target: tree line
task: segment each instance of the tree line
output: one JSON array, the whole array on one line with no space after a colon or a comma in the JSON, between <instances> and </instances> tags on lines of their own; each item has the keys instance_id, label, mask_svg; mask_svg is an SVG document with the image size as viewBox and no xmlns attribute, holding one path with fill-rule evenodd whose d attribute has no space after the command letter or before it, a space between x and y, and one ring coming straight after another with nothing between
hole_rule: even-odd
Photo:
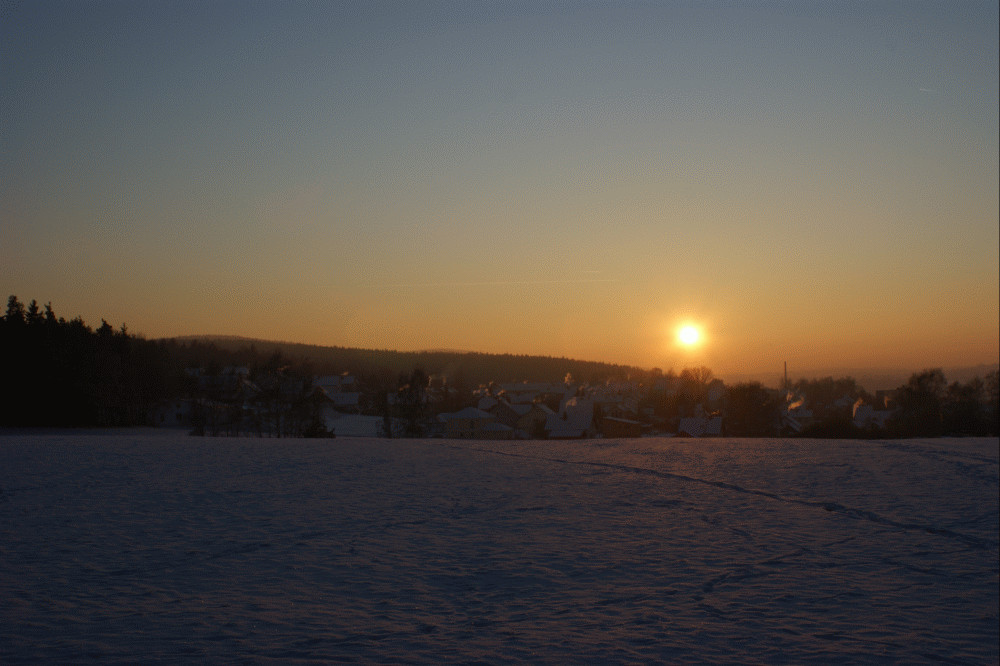
<instances>
[{"instance_id":1,"label":"tree line","mask_svg":"<svg viewBox=\"0 0 1000 666\"><path fill-rule=\"evenodd\" d=\"M450 383L473 387L488 383L541 382L559 383L568 372L578 381L594 384L611 378L620 379L645 377L649 371L638 367L557 357L453 351L404 351L364 349L257 340L230 336L199 336L173 339L180 345L194 344L202 348L212 348L233 358L245 357L251 349L267 354L277 351L287 358L307 358L319 374L337 374L346 371L366 385L394 383L402 373L408 375L416 368L420 368L430 375L447 374Z\"/></svg>"},{"instance_id":2,"label":"tree line","mask_svg":"<svg viewBox=\"0 0 1000 666\"><path fill-rule=\"evenodd\" d=\"M782 392L768 389L757 383L743 383L726 387L724 407L726 434L730 436L762 436L777 435L823 438L899 438L953 436L997 436L1000 432L1000 380L995 369L984 378L976 377L964 383L947 381L942 369L929 369L913 374L905 384L892 391L881 401L863 389L852 378L809 380L802 379L789 387L789 394L803 397L814 415L810 423L800 431L790 432L782 421L782 411L788 404ZM882 425L858 425L853 418L854 407L858 404L869 405L885 413L887 417Z\"/></svg>"},{"instance_id":3,"label":"tree line","mask_svg":"<svg viewBox=\"0 0 1000 666\"><path fill-rule=\"evenodd\" d=\"M286 359L280 352L260 353L253 346L235 353L195 341L186 343L170 340L149 341L128 331L124 324L114 329L105 319L95 330L78 316L70 320L57 316L50 302L41 307L35 299L26 305L12 294L0 322L0 352L4 369L0 383L0 427L111 427L156 425L156 410L169 401L183 401L190 410L189 420L195 434L255 434L263 436L328 436L320 414L320 399L313 387L313 374L308 361ZM247 375L224 372L236 365L248 368Z\"/></svg>"},{"instance_id":4,"label":"tree line","mask_svg":"<svg viewBox=\"0 0 1000 666\"><path fill-rule=\"evenodd\" d=\"M174 362L167 344L148 341L129 333L125 325L115 330L106 320L95 331L78 316L70 320L55 315L50 302L43 307L33 300L26 306L12 295L0 324L0 349L3 355L4 376L0 384L0 424L8 426L126 426L146 424L151 407L177 391Z\"/></svg>"}]
</instances>

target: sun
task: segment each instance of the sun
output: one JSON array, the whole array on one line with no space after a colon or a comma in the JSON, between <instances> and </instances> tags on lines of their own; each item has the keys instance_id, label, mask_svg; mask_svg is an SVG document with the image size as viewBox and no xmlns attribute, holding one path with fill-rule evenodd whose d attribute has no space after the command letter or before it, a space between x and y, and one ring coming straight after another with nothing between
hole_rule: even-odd
<instances>
[{"instance_id":1,"label":"sun","mask_svg":"<svg viewBox=\"0 0 1000 666\"><path fill-rule=\"evenodd\" d=\"M690 348L695 346L699 343L701 336L699 329L692 325L682 325L677 332L677 340L682 346Z\"/></svg>"}]
</instances>

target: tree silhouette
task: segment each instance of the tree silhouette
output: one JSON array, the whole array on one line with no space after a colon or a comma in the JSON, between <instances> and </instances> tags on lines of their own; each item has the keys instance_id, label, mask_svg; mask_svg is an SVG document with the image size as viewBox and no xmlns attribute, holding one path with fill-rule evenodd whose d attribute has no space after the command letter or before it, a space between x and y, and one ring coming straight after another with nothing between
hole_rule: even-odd
<instances>
[{"instance_id":1,"label":"tree silhouette","mask_svg":"<svg viewBox=\"0 0 1000 666\"><path fill-rule=\"evenodd\" d=\"M425 371L420 368L415 368L408 377L404 374L400 376L399 381L400 386L396 394L396 404L400 417L404 420L406 436L418 437L423 434L423 421L426 416L427 404L427 390L429 379Z\"/></svg>"},{"instance_id":2,"label":"tree silhouette","mask_svg":"<svg viewBox=\"0 0 1000 666\"><path fill-rule=\"evenodd\" d=\"M742 383L727 387L725 396L724 423L726 436L746 436L755 437L773 435L777 432L779 403L774 393L757 382Z\"/></svg>"},{"instance_id":3,"label":"tree silhouette","mask_svg":"<svg viewBox=\"0 0 1000 666\"><path fill-rule=\"evenodd\" d=\"M984 384L985 396L983 408L986 433L995 436L1000 434L1000 371L994 370L985 377Z\"/></svg>"},{"instance_id":4,"label":"tree silhouette","mask_svg":"<svg viewBox=\"0 0 1000 666\"><path fill-rule=\"evenodd\" d=\"M890 427L896 435L905 437L922 436L939 436L943 433L942 403L946 386L946 382L942 369L929 369L912 375L907 383L897 391L898 411Z\"/></svg>"},{"instance_id":5,"label":"tree silhouette","mask_svg":"<svg viewBox=\"0 0 1000 666\"><path fill-rule=\"evenodd\" d=\"M47 426L137 425L147 423L151 406L165 395L171 385L168 357L163 347L130 334L124 325L117 332L105 321L95 333L78 316L69 322L56 316L50 302L42 310L34 299L26 308L15 295L10 295L5 315L0 320L0 351L6 371L0 386L0 425Z\"/></svg>"},{"instance_id":6,"label":"tree silhouette","mask_svg":"<svg viewBox=\"0 0 1000 666\"><path fill-rule=\"evenodd\" d=\"M981 407L985 392L982 380L977 377L964 384L955 381L946 388L942 403L942 428L944 433L962 435L972 435L981 433Z\"/></svg>"},{"instance_id":7,"label":"tree silhouette","mask_svg":"<svg viewBox=\"0 0 1000 666\"><path fill-rule=\"evenodd\" d=\"M25 307L15 295L10 295L4 319L5 324L11 327L24 324L26 319L26 314Z\"/></svg>"}]
</instances>

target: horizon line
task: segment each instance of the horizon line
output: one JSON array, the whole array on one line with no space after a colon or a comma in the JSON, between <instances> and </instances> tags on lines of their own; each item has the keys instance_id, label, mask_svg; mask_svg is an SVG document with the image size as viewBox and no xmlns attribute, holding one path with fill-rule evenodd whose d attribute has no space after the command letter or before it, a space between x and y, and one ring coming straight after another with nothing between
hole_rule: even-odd
<instances>
[{"instance_id":1,"label":"horizon line","mask_svg":"<svg viewBox=\"0 0 1000 666\"><path fill-rule=\"evenodd\" d=\"M592 363L629 368L649 372L658 367L666 375L674 367L664 370L657 365L643 366L632 363L587 359L563 355L559 356L540 353L521 353L501 351L495 352L456 349L430 348L404 350L398 349L327 344L258 338L235 334L184 334L180 335L156 337L152 340L173 340L203 338L222 338L270 344L281 344L323 348L404 354L445 354L528 357L566 360L575 362ZM920 371L939 368L943 370L971 370L981 368L1000 368L1000 359L993 361L985 361L960 365L926 364L919 367L910 365L888 366L823 366L804 369L802 373L813 374L814 378L821 378L821 375L841 372L850 377L855 372L862 371L868 375L885 373L894 374ZM748 371L716 371L709 367L718 378L724 375L738 377L783 376L783 369ZM790 375L805 377L798 372L790 371ZM683 366L686 368L699 366Z\"/></svg>"}]
</instances>

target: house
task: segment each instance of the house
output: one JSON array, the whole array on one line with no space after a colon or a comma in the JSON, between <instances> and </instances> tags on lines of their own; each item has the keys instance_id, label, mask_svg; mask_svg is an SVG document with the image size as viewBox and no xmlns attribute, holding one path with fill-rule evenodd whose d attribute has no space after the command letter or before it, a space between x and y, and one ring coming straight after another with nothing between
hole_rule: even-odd
<instances>
[{"instance_id":1,"label":"house","mask_svg":"<svg viewBox=\"0 0 1000 666\"><path fill-rule=\"evenodd\" d=\"M545 428L549 415L554 414L552 409L542 402L537 402L532 404L531 409L526 416L519 421L518 427L521 432L527 435L528 438L535 438L543 436L546 432Z\"/></svg>"},{"instance_id":2,"label":"house","mask_svg":"<svg viewBox=\"0 0 1000 666\"><path fill-rule=\"evenodd\" d=\"M787 433L799 434L806 428L813 424L815 419L813 411L805 407L805 398L800 395L789 393L786 399L787 403L781 413L781 430Z\"/></svg>"},{"instance_id":3,"label":"house","mask_svg":"<svg viewBox=\"0 0 1000 666\"><path fill-rule=\"evenodd\" d=\"M314 381L314 386L320 389L328 400L341 412L357 412L359 408L360 393L357 389L357 384L353 376L345 374L318 377Z\"/></svg>"},{"instance_id":4,"label":"house","mask_svg":"<svg viewBox=\"0 0 1000 666\"><path fill-rule=\"evenodd\" d=\"M628 392L616 390L616 387L607 386L593 390L587 395L592 399L600 415L626 418L637 415L639 402L638 398Z\"/></svg>"},{"instance_id":5,"label":"house","mask_svg":"<svg viewBox=\"0 0 1000 666\"><path fill-rule=\"evenodd\" d=\"M717 437L721 436L722 428L722 420L721 416L696 416L681 418L678 427L678 436L699 438L700 437Z\"/></svg>"},{"instance_id":6,"label":"house","mask_svg":"<svg viewBox=\"0 0 1000 666\"><path fill-rule=\"evenodd\" d=\"M497 423L496 417L492 414L474 407L468 407L457 412L438 414L438 421L444 424L444 433L446 437L460 439L509 439L513 437L513 429L506 425ZM504 428L496 428L497 424Z\"/></svg>"},{"instance_id":7,"label":"house","mask_svg":"<svg viewBox=\"0 0 1000 666\"><path fill-rule=\"evenodd\" d=\"M330 401L338 410L345 412L358 412L359 406L360 393L338 393L330 394L324 392L324 397Z\"/></svg>"},{"instance_id":8,"label":"house","mask_svg":"<svg viewBox=\"0 0 1000 666\"><path fill-rule=\"evenodd\" d=\"M661 393L668 397L676 396L680 390L680 382L679 378L672 374L667 376L663 376L656 378L653 384L653 391Z\"/></svg>"},{"instance_id":9,"label":"house","mask_svg":"<svg viewBox=\"0 0 1000 666\"><path fill-rule=\"evenodd\" d=\"M475 434L475 439L502 440L515 439L515 430L509 426L498 422L491 422L486 424Z\"/></svg>"},{"instance_id":10,"label":"house","mask_svg":"<svg viewBox=\"0 0 1000 666\"><path fill-rule=\"evenodd\" d=\"M567 385L559 383L541 382L526 382L502 383L498 389L509 394L526 394L531 396L535 396L546 393L557 393L564 394L568 390Z\"/></svg>"},{"instance_id":11,"label":"house","mask_svg":"<svg viewBox=\"0 0 1000 666\"><path fill-rule=\"evenodd\" d=\"M594 401L581 397L573 397L564 400L559 413L553 413L546 416L545 429L549 439L578 439L588 437L593 437L597 434L594 425Z\"/></svg>"},{"instance_id":12,"label":"house","mask_svg":"<svg viewBox=\"0 0 1000 666\"><path fill-rule=\"evenodd\" d=\"M606 417L601 420L600 426L602 435L607 438L638 438L642 436L642 432L643 424L638 421L622 418L614 417Z\"/></svg>"},{"instance_id":13,"label":"house","mask_svg":"<svg viewBox=\"0 0 1000 666\"><path fill-rule=\"evenodd\" d=\"M177 399L160 402L153 410L150 416L154 426L163 427L189 427L192 423L192 404L194 401L190 399Z\"/></svg>"},{"instance_id":14,"label":"house","mask_svg":"<svg viewBox=\"0 0 1000 666\"><path fill-rule=\"evenodd\" d=\"M873 405L864 404L860 398L854 405L852 419L855 426L863 430L884 430L890 418L894 412L890 410L876 410Z\"/></svg>"},{"instance_id":15,"label":"house","mask_svg":"<svg viewBox=\"0 0 1000 666\"><path fill-rule=\"evenodd\" d=\"M497 403L490 411L494 414L498 421L514 428L520 427L519 422L528 415L532 407L532 403L517 403L513 404L505 400L501 399Z\"/></svg>"},{"instance_id":16,"label":"house","mask_svg":"<svg viewBox=\"0 0 1000 666\"><path fill-rule=\"evenodd\" d=\"M384 416L368 416L357 414L340 413L333 406L328 404L323 407L322 413L325 426L333 434L338 437L366 437L379 438L386 437ZM401 436L404 430L404 425L401 420L393 418L390 422L393 431L392 436L396 437Z\"/></svg>"},{"instance_id":17,"label":"house","mask_svg":"<svg viewBox=\"0 0 1000 666\"><path fill-rule=\"evenodd\" d=\"M332 375L317 377L314 381L315 385L323 388L329 393L338 392L348 392L357 391L357 383L355 378L346 372L339 375Z\"/></svg>"},{"instance_id":18,"label":"house","mask_svg":"<svg viewBox=\"0 0 1000 666\"><path fill-rule=\"evenodd\" d=\"M489 411L496 417L497 421L514 429L517 437L526 439L538 436L544 431L544 427L549 414L553 414L552 410L543 403L539 402L526 404L520 403L513 404L501 399Z\"/></svg>"}]
</instances>

